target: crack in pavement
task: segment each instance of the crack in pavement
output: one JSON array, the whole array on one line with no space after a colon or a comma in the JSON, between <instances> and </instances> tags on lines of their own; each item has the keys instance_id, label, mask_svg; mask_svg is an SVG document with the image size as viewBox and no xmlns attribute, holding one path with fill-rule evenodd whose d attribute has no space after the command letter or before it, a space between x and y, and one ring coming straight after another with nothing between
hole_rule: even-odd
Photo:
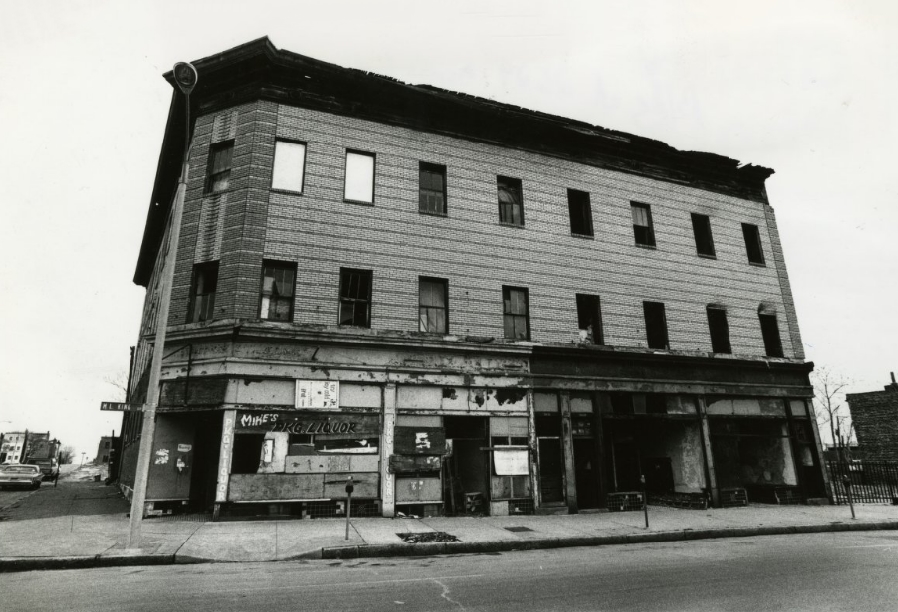
<instances>
[{"instance_id":1,"label":"crack in pavement","mask_svg":"<svg viewBox=\"0 0 898 612\"><path fill-rule=\"evenodd\" d=\"M465 606L456 600L449 597L450 590L449 587L440 580L435 578L431 578L432 581L441 586L443 590L440 596L448 602L456 605L462 610L466 610Z\"/></svg>"}]
</instances>

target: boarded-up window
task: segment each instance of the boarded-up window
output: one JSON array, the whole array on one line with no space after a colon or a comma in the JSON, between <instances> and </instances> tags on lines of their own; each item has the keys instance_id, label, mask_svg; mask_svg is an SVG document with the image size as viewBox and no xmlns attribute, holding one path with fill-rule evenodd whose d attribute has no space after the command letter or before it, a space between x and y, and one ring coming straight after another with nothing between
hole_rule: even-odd
<instances>
[{"instance_id":1,"label":"boarded-up window","mask_svg":"<svg viewBox=\"0 0 898 612\"><path fill-rule=\"evenodd\" d=\"M375 155L371 153L347 151L345 165L344 199L349 201L365 203L374 203L374 197Z\"/></svg>"},{"instance_id":2,"label":"boarded-up window","mask_svg":"<svg viewBox=\"0 0 898 612\"><path fill-rule=\"evenodd\" d=\"M306 155L306 145L303 143L278 140L275 146L275 154L272 179L272 188L302 193L304 185L304 175Z\"/></svg>"}]
</instances>

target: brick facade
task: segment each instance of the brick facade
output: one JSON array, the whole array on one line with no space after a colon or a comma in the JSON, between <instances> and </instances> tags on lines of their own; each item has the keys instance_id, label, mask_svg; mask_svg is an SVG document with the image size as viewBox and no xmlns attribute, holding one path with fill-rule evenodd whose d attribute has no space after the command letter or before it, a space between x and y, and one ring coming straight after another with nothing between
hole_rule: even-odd
<instances>
[{"instance_id":1,"label":"brick facade","mask_svg":"<svg viewBox=\"0 0 898 612\"><path fill-rule=\"evenodd\" d=\"M898 385L893 383L881 391L852 394L846 396L858 441L858 446L863 459L881 461L898 461Z\"/></svg>"}]
</instances>

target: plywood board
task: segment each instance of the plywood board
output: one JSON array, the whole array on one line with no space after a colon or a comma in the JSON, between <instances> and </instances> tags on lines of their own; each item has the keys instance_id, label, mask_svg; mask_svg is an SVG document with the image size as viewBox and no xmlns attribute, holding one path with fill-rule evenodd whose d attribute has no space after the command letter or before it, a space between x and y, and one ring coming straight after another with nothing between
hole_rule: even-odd
<instances>
[{"instance_id":1,"label":"plywood board","mask_svg":"<svg viewBox=\"0 0 898 612\"><path fill-rule=\"evenodd\" d=\"M353 498L379 498L379 483L380 481L378 473L363 473L361 474L353 474L353 483L354 487ZM339 499L346 497L345 487L347 474L326 474L324 477L324 498Z\"/></svg>"},{"instance_id":2,"label":"plywood board","mask_svg":"<svg viewBox=\"0 0 898 612\"><path fill-rule=\"evenodd\" d=\"M442 486L440 478L396 478L396 503L408 503L428 501L440 501L442 498Z\"/></svg>"},{"instance_id":3,"label":"plywood board","mask_svg":"<svg viewBox=\"0 0 898 612\"><path fill-rule=\"evenodd\" d=\"M241 502L271 500L286 500L321 499L324 495L324 474L235 474L230 477L228 500L234 502Z\"/></svg>"},{"instance_id":4,"label":"plywood board","mask_svg":"<svg viewBox=\"0 0 898 612\"><path fill-rule=\"evenodd\" d=\"M407 473L411 473L440 470L442 457L437 455L391 455L389 459L389 466L390 472L398 474Z\"/></svg>"},{"instance_id":5,"label":"plywood board","mask_svg":"<svg viewBox=\"0 0 898 612\"><path fill-rule=\"evenodd\" d=\"M443 428L423 427L404 427L396 426L394 440L394 447L396 454L411 455L441 455L446 453L445 432Z\"/></svg>"}]
</instances>

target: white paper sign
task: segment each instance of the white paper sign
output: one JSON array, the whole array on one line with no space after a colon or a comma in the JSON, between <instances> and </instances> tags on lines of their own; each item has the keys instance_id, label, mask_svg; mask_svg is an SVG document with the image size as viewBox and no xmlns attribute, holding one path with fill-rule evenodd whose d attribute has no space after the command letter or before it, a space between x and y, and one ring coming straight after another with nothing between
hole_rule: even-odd
<instances>
[{"instance_id":1,"label":"white paper sign","mask_svg":"<svg viewBox=\"0 0 898 612\"><path fill-rule=\"evenodd\" d=\"M527 450L523 449L516 449L504 450L496 449L494 452L494 460L496 475L501 476L520 476L529 474L528 458L529 454Z\"/></svg>"},{"instance_id":2,"label":"white paper sign","mask_svg":"<svg viewBox=\"0 0 898 612\"><path fill-rule=\"evenodd\" d=\"M296 408L306 409L335 410L339 409L339 381L312 381L296 380Z\"/></svg>"}]
</instances>

